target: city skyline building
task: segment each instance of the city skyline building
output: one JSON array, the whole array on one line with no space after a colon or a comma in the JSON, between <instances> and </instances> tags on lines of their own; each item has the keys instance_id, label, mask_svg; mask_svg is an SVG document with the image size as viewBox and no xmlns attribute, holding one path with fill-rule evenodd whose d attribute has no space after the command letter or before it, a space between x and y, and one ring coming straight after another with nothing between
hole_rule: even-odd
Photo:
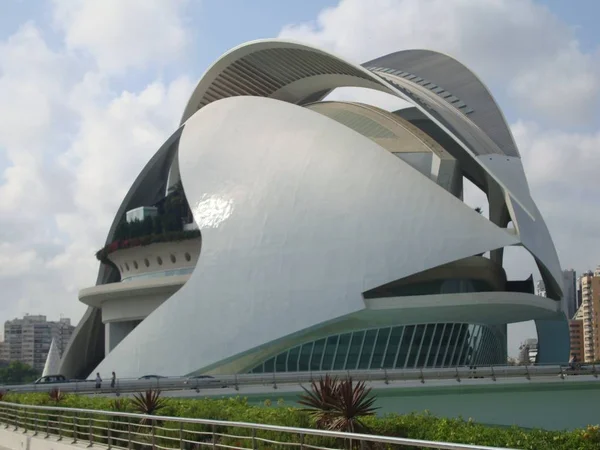
<instances>
[{"instance_id":1,"label":"city skyline building","mask_svg":"<svg viewBox=\"0 0 600 450\"><path fill-rule=\"evenodd\" d=\"M578 292L577 285L577 278L576 273L574 269L563 270L563 304L564 302L567 317L572 320L579 306Z\"/></svg>"},{"instance_id":2,"label":"city skyline building","mask_svg":"<svg viewBox=\"0 0 600 450\"><path fill-rule=\"evenodd\" d=\"M40 372L43 370L52 341L55 340L57 351L60 356L66 348L75 328L68 318L61 318L57 321L47 321L46 315L26 315L22 318L17 318L4 322L4 332L3 359L8 362L19 361L29 365Z\"/></svg>"},{"instance_id":3,"label":"city skyline building","mask_svg":"<svg viewBox=\"0 0 600 450\"><path fill-rule=\"evenodd\" d=\"M115 371L121 376L219 374L434 367L507 363L507 324L534 319L537 331L536 361L546 363L567 362L569 355L569 326L563 300L563 273L549 232L529 190L518 148L498 106L481 80L462 64L449 56L426 50L406 50L383 56L359 66L318 48L275 38L242 44L219 58L200 79L184 110L179 127L156 152L138 176L117 211L103 247L96 254L101 264L96 285L79 291L79 300L88 306L61 361L61 372L70 378ZM536 296L533 277L508 280L504 257L504 247L521 246L536 263L545 286L545 297ZM411 106L391 112L374 105L328 99L337 88L369 88L408 102ZM463 201L463 180L469 180L489 198L489 214L483 216Z\"/></svg>"},{"instance_id":4,"label":"city skyline building","mask_svg":"<svg viewBox=\"0 0 600 450\"><path fill-rule=\"evenodd\" d=\"M583 319L578 319L576 314L576 318L569 321L570 331L570 353L571 357L575 357L577 361L581 362L585 362L584 346Z\"/></svg>"}]
</instances>

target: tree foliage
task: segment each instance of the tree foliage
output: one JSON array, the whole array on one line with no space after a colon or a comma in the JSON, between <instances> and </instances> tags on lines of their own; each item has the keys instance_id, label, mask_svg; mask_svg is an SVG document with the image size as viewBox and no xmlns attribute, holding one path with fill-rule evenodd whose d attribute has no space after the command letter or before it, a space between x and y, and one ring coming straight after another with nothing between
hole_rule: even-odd
<instances>
[{"instance_id":1,"label":"tree foliage","mask_svg":"<svg viewBox=\"0 0 600 450\"><path fill-rule=\"evenodd\" d=\"M35 380L40 376L39 372L28 365L20 361L13 361L6 367L0 368L0 383L5 384L14 384L31 382Z\"/></svg>"}]
</instances>

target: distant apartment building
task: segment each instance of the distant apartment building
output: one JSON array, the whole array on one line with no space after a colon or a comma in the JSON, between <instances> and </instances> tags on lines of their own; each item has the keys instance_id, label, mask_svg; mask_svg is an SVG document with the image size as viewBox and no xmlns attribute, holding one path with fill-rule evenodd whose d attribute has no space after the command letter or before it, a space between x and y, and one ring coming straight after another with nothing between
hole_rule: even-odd
<instances>
[{"instance_id":1,"label":"distant apartment building","mask_svg":"<svg viewBox=\"0 0 600 450\"><path fill-rule=\"evenodd\" d=\"M44 315L26 315L22 318L5 322L4 329L4 344L2 350L3 354L0 358L9 361L21 361L31 366L37 370L42 371L53 338L61 356L64 351L70 339L75 327L71 325L70 318L61 318L58 322L47 321Z\"/></svg>"},{"instance_id":2,"label":"distant apartment building","mask_svg":"<svg viewBox=\"0 0 600 450\"><path fill-rule=\"evenodd\" d=\"M536 284L535 291L535 295L541 296L542 297L546 297L546 289L543 281L542 280L538 280Z\"/></svg>"},{"instance_id":3,"label":"distant apartment building","mask_svg":"<svg viewBox=\"0 0 600 450\"><path fill-rule=\"evenodd\" d=\"M600 265L596 270L591 278L591 303L592 325L592 329L594 348L594 361L600 361L600 285Z\"/></svg>"},{"instance_id":4,"label":"distant apartment building","mask_svg":"<svg viewBox=\"0 0 600 450\"><path fill-rule=\"evenodd\" d=\"M582 318L583 322L584 348L585 362L589 362L600 361L600 266L593 272L589 271L580 277L580 284L582 303L576 315L577 318Z\"/></svg>"},{"instance_id":5,"label":"distant apartment building","mask_svg":"<svg viewBox=\"0 0 600 450\"><path fill-rule=\"evenodd\" d=\"M534 364L537 362L538 348L538 340L534 338L526 339L521 345L519 349L520 350L519 357L519 364L524 365Z\"/></svg>"},{"instance_id":6,"label":"distant apartment building","mask_svg":"<svg viewBox=\"0 0 600 450\"><path fill-rule=\"evenodd\" d=\"M570 335L570 356L575 357L577 361L584 361L584 349L583 320L574 319L569 321Z\"/></svg>"},{"instance_id":7,"label":"distant apartment building","mask_svg":"<svg viewBox=\"0 0 600 450\"><path fill-rule=\"evenodd\" d=\"M563 292L564 298L563 303L565 306L565 312L569 319L573 319L574 316L579 306L577 291L577 282L576 273L574 269L569 269L562 272L563 278Z\"/></svg>"}]
</instances>

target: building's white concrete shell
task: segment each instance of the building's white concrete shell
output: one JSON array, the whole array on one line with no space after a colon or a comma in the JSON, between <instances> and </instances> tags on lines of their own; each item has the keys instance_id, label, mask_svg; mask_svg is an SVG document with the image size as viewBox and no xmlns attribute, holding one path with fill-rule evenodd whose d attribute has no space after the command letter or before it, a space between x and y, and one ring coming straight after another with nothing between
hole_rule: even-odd
<instances>
[{"instance_id":1,"label":"building's white concrete shell","mask_svg":"<svg viewBox=\"0 0 600 450\"><path fill-rule=\"evenodd\" d=\"M555 340L553 348L540 346L540 358L557 361L568 357L568 327L566 346L557 336L565 331L561 302L561 273L557 255L542 217L531 198L516 146L501 114L486 88L470 71L449 57L431 52L409 54L410 75L384 65L385 57L368 64L370 71L322 51L300 44L275 39L246 44L230 51L208 69L192 95L183 115L181 128L147 166L126 198L127 209L138 205L132 200L145 185L164 190L180 178L195 220L202 233L202 251L190 279L140 281L118 284L104 284L82 291L81 299L91 307L79 332L82 336L63 361L64 370L74 373L76 355L101 320L135 315L135 296L147 289L168 292L168 297L140 308L143 321L119 338L115 348L106 340L107 354L95 371L118 371L120 376L137 376L149 373L174 374L239 372L299 342L363 326L433 323L446 320L498 325L525 320L537 320L541 343L549 335ZM490 220L476 213L430 175L395 156L372 139L309 106L336 88L346 86L366 87L393 94L416 105L418 122L427 121L452 141L458 150L447 160L458 160L490 197ZM517 292L485 292L405 297L369 298L362 294L390 283L470 256L491 252L493 261L502 265L502 247L520 244L532 253L551 292L548 299ZM415 128L407 124L404 147L418 148ZM430 139L430 153L440 155L443 150ZM441 87L447 75L454 97ZM447 73L436 76L435 65L440 64ZM85 363L101 359L96 351ZM417 65L420 56L431 64ZM516 230L505 228L511 220ZM377 112L363 111L365 118Z\"/></svg>"}]
</instances>

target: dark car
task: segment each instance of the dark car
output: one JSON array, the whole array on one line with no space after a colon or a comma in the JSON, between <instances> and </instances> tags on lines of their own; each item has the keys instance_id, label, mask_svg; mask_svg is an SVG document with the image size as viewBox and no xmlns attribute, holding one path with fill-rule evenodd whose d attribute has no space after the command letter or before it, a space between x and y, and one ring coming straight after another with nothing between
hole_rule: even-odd
<instances>
[{"instance_id":1,"label":"dark car","mask_svg":"<svg viewBox=\"0 0 600 450\"><path fill-rule=\"evenodd\" d=\"M163 379L168 377L157 375L145 375L139 378L141 380Z\"/></svg>"},{"instance_id":2,"label":"dark car","mask_svg":"<svg viewBox=\"0 0 600 450\"><path fill-rule=\"evenodd\" d=\"M61 375L48 375L39 378L33 383L36 384L44 384L61 383L65 383L69 381L65 376Z\"/></svg>"},{"instance_id":3,"label":"dark car","mask_svg":"<svg viewBox=\"0 0 600 450\"><path fill-rule=\"evenodd\" d=\"M184 383L187 384L193 384L196 386L204 384L209 385L216 384L223 388L229 387L222 381L217 379L209 375L197 375L195 376L188 377Z\"/></svg>"}]
</instances>

